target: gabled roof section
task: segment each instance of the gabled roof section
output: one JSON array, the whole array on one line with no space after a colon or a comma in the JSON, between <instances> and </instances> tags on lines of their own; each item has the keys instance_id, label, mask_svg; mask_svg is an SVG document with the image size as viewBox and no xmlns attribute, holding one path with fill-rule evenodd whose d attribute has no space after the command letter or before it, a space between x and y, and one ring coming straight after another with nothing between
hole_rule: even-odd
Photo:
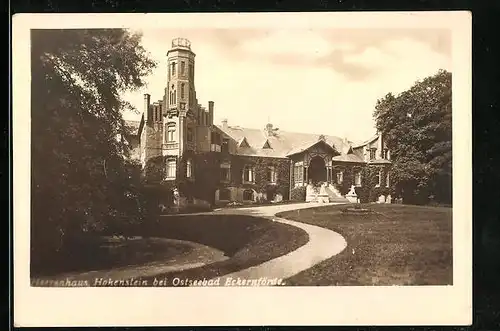
<instances>
[{"instance_id":1,"label":"gabled roof section","mask_svg":"<svg viewBox=\"0 0 500 331\"><path fill-rule=\"evenodd\" d=\"M334 147L327 143L326 142L326 141L322 139L318 140L318 141L301 146L291 150L287 155L288 156L298 154L307 150L317 145L321 145L334 152L338 153L338 152Z\"/></svg>"},{"instance_id":2,"label":"gabled roof section","mask_svg":"<svg viewBox=\"0 0 500 331\"><path fill-rule=\"evenodd\" d=\"M261 148L266 149L270 149L272 148L269 142L269 140L266 140L263 147Z\"/></svg>"},{"instance_id":3,"label":"gabled roof section","mask_svg":"<svg viewBox=\"0 0 500 331\"><path fill-rule=\"evenodd\" d=\"M371 143L376 140L379 136L378 134L377 134L373 136L369 139L361 143L354 145L353 148L359 148Z\"/></svg>"},{"instance_id":4,"label":"gabled roof section","mask_svg":"<svg viewBox=\"0 0 500 331\"><path fill-rule=\"evenodd\" d=\"M245 148L251 147L250 146L245 136L244 138L243 136L242 140L241 138L238 144L238 147Z\"/></svg>"}]
</instances>

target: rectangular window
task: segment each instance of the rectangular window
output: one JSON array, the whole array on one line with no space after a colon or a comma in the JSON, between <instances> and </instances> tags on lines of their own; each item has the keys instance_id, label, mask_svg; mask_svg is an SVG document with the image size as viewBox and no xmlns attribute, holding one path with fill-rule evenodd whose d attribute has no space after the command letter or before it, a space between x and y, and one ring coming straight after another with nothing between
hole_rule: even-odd
<instances>
[{"instance_id":1,"label":"rectangular window","mask_svg":"<svg viewBox=\"0 0 500 331\"><path fill-rule=\"evenodd\" d=\"M371 148L370 151L370 160L374 160L376 157L376 150L375 148Z\"/></svg>"},{"instance_id":2,"label":"rectangular window","mask_svg":"<svg viewBox=\"0 0 500 331\"><path fill-rule=\"evenodd\" d=\"M176 63L174 62L172 62L171 66L171 70L172 76L175 76L176 74Z\"/></svg>"},{"instance_id":3,"label":"rectangular window","mask_svg":"<svg viewBox=\"0 0 500 331\"><path fill-rule=\"evenodd\" d=\"M377 177L377 183L376 187L380 187L381 185L382 179L383 173L382 175L382 170L379 170Z\"/></svg>"},{"instance_id":4,"label":"rectangular window","mask_svg":"<svg viewBox=\"0 0 500 331\"><path fill-rule=\"evenodd\" d=\"M338 171L336 175L337 177L337 184L341 184L343 181L343 173L341 170L339 173Z\"/></svg>"},{"instance_id":5,"label":"rectangular window","mask_svg":"<svg viewBox=\"0 0 500 331\"><path fill-rule=\"evenodd\" d=\"M169 160L167 161L166 178L171 179L176 177L176 161L174 160Z\"/></svg>"},{"instance_id":6,"label":"rectangular window","mask_svg":"<svg viewBox=\"0 0 500 331\"><path fill-rule=\"evenodd\" d=\"M193 168L192 162L191 160L187 160L186 165L186 177L188 178L192 178L193 172L192 166Z\"/></svg>"},{"instance_id":7,"label":"rectangular window","mask_svg":"<svg viewBox=\"0 0 500 331\"><path fill-rule=\"evenodd\" d=\"M254 182L254 172L252 167L251 166L247 166L244 168L243 175L243 182L249 183Z\"/></svg>"},{"instance_id":8,"label":"rectangular window","mask_svg":"<svg viewBox=\"0 0 500 331\"><path fill-rule=\"evenodd\" d=\"M383 154L383 159L384 159L388 160L389 158L389 153L388 149L384 149Z\"/></svg>"},{"instance_id":9,"label":"rectangular window","mask_svg":"<svg viewBox=\"0 0 500 331\"><path fill-rule=\"evenodd\" d=\"M194 69L192 64L189 64L189 74L190 78L193 78L194 76Z\"/></svg>"},{"instance_id":10,"label":"rectangular window","mask_svg":"<svg viewBox=\"0 0 500 331\"><path fill-rule=\"evenodd\" d=\"M176 133L175 125L171 124L167 124L166 136L165 137L167 143L170 142L174 142L175 140L175 131Z\"/></svg>"},{"instance_id":11,"label":"rectangular window","mask_svg":"<svg viewBox=\"0 0 500 331\"><path fill-rule=\"evenodd\" d=\"M389 187L390 185L390 177L389 172L387 172L386 177L386 187Z\"/></svg>"},{"instance_id":12,"label":"rectangular window","mask_svg":"<svg viewBox=\"0 0 500 331\"><path fill-rule=\"evenodd\" d=\"M230 164L224 163L226 164L221 164L220 171L220 177L221 181L225 182L229 182L230 180Z\"/></svg>"},{"instance_id":13,"label":"rectangular window","mask_svg":"<svg viewBox=\"0 0 500 331\"><path fill-rule=\"evenodd\" d=\"M181 86L181 99L183 100L185 96L185 83L182 83Z\"/></svg>"},{"instance_id":14,"label":"rectangular window","mask_svg":"<svg viewBox=\"0 0 500 331\"><path fill-rule=\"evenodd\" d=\"M191 128L187 128L187 141L192 142L194 140L193 129Z\"/></svg>"},{"instance_id":15,"label":"rectangular window","mask_svg":"<svg viewBox=\"0 0 500 331\"><path fill-rule=\"evenodd\" d=\"M362 184L362 177L361 172L357 172L355 175L355 186L361 186Z\"/></svg>"},{"instance_id":16,"label":"rectangular window","mask_svg":"<svg viewBox=\"0 0 500 331\"><path fill-rule=\"evenodd\" d=\"M185 62L183 61L181 61L181 65L180 72L181 70L180 74L183 75L185 74Z\"/></svg>"},{"instance_id":17,"label":"rectangular window","mask_svg":"<svg viewBox=\"0 0 500 331\"><path fill-rule=\"evenodd\" d=\"M271 183L276 183L277 180L276 171L274 167L269 167L267 173L267 181Z\"/></svg>"}]
</instances>

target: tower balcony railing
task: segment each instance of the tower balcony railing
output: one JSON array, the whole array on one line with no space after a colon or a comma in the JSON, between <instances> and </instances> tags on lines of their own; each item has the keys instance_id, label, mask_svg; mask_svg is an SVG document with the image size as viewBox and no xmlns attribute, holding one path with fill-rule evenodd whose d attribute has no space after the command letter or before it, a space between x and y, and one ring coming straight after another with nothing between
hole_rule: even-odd
<instances>
[{"instance_id":1,"label":"tower balcony railing","mask_svg":"<svg viewBox=\"0 0 500 331\"><path fill-rule=\"evenodd\" d=\"M172 48L180 48L191 49L191 43L188 39L184 38L176 38L172 40Z\"/></svg>"}]
</instances>

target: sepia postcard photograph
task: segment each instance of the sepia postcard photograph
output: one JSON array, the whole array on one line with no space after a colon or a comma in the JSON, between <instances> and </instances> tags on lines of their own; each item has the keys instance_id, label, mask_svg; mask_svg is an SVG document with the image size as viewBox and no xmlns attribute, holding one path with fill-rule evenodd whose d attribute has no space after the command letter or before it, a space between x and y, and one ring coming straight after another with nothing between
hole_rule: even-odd
<instances>
[{"instance_id":1,"label":"sepia postcard photograph","mask_svg":"<svg viewBox=\"0 0 500 331\"><path fill-rule=\"evenodd\" d=\"M14 257L16 326L153 325L283 325L470 324L472 320L471 16L469 12L361 12L355 13L155 14L25 14L13 18Z\"/></svg>"}]
</instances>

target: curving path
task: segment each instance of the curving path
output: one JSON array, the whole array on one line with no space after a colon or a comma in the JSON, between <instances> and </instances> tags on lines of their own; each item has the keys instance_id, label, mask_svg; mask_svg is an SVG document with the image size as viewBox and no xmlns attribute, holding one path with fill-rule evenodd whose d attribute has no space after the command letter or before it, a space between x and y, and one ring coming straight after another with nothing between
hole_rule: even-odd
<instances>
[{"instance_id":1,"label":"curving path","mask_svg":"<svg viewBox=\"0 0 500 331\"><path fill-rule=\"evenodd\" d=\"M209 214L227 214L256 216L291 225L302 229L308 233L309 237L309 241L303 246L289 253L256 266L216 278L220 278L219 286L223 286L230 285L234 286L261 285L267 285L260 283L238 283L238 278L241 280L257 280L261 278L271 280L275 278L282 279L288 278L300 272L310 268L320 262L342 252L346 248L347 243L341 235L328 229L320 227L276 217L275 214L285 211L302 209L329 205L324 203L302 203L298 204L289 204L240 208L228 209L223 209L212 212ZM329 203L332 205L337 203Z\"/></svg>"}]
</instances>

